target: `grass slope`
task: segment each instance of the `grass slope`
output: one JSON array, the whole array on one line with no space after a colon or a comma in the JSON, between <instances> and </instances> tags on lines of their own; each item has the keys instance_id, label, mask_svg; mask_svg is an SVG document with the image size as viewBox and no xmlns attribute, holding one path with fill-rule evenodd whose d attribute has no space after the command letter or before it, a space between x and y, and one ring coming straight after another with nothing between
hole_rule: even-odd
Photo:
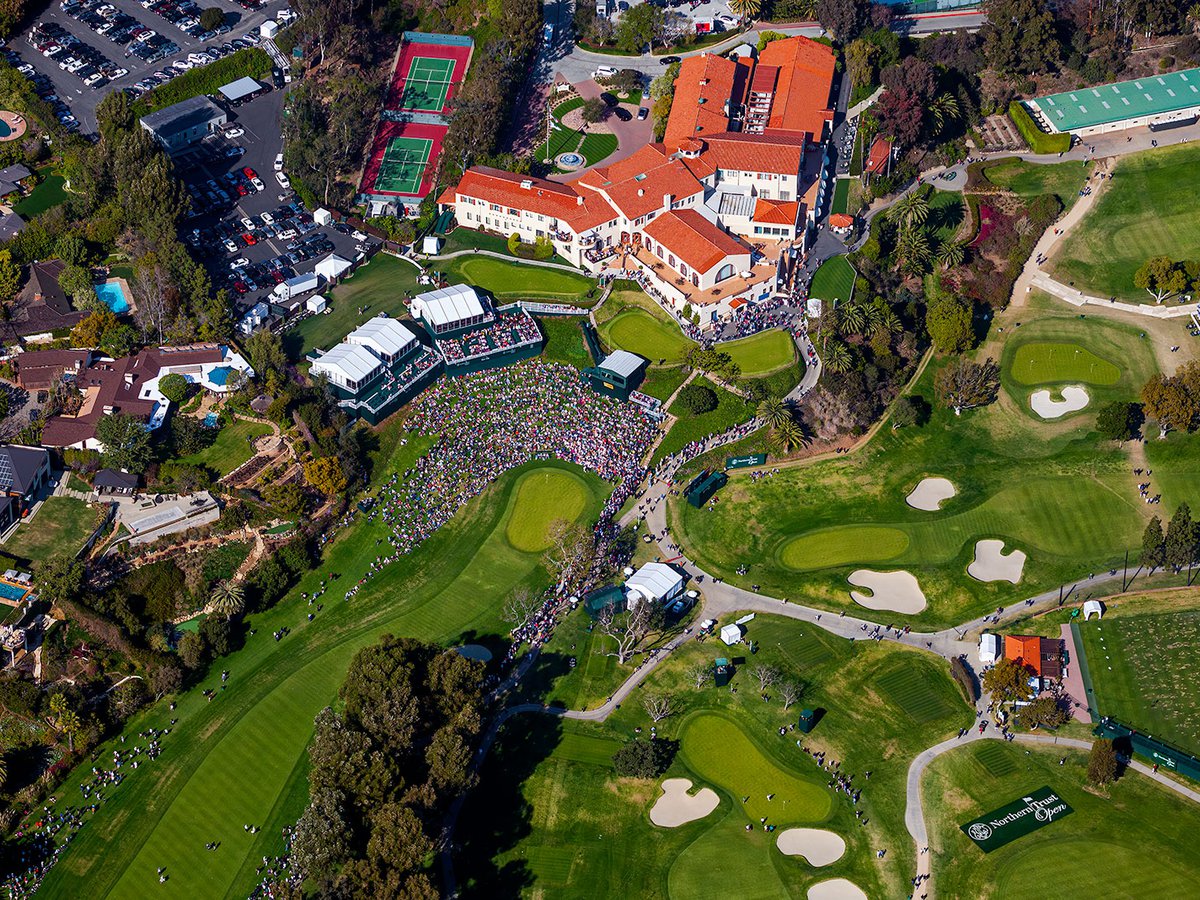
<instances>
[{"instance_id":1,"label":"grass slope","mask_svg":"<svg viewBox=\"0 0 1200 900\"><path fill-rule=\"evenodd\" d=\"M528 553L540 553L550 546L549 533L551 525L558 520L575 521L583 514L591 499L590 487L584 479L568 471L549 469L531 473L521 479L506 527L506 539L514 549Z\"/></svg>"},{"instance_id":2,"label":"grass slope","mask_svg":"<svg viewBox=\"0 0 1200 900\"><path fill-rule=\"evenodd\" d=\"M250 440L270 434L272 430L268 425L239 419L221 428L213 444L198 453L178 459L181 464L204 466L223 476L228 474L251 458L253 450Z\"/></svg>"},{"instance_id":3,"label":"grass slope","mask_svg":"<svg viewBox=\"0 0 1200 900\"><path fill-rule=\"evenodd\" d=\"M258 859L281 850L280 827L294 820L306 802L305 748L311 736L313 716L334 698L353 653L386 632L448 643L463 639L492 641L504 628L498 620L499 599L520 583L539 587L545 579L537 556L511 548L505 533L523 477L549 469L569 471L590 489L589 515L597 512L606 490L596 478L564 464L546 462L508 473L418 550L370 580L349 604L340 595L366 573L375 555L369 550L388 529L380 521L354 523L331 547L319 572L310 573L284 602L248 622L257 632L227 664L233 675L223 691L218 672L180 698L175 712L161 706L130 721L130 733L178 719L158 761L125 781L82 832L42 888L48 896L141 897L158 890L156 866L169 867L172 890L182 896L246 895L256 881ZM313 592L330 572L340 573L326 597L326 609L309 625L299 591ZM409 440L382 469L381 478L408 467L427 442ZM83 766L68 778L59 796L74 798L88 767ZM295 631L276 643L270 634L285 624ZM208 704L199 693L203 687L217 690L217 699ZM242 823L262 824L260 835L246 835ZM221 841L220 853L204 851L205 842Z\"/></svg>"},{"instance_id":4,"label":"grass slope","mask_svg":"<svg viewBox=\"0 0 1200 900\"><path fill-rule=\"evenodd\" d=\"M854 269L845 256L835 256L825 261L814 273L809 291L809 296L823 300L848 302L852 295L855 277Z\"/></svg>"},{"instance_id":5,"label":"grass slope","mask_svg":"<svg viewBox=\"0 0 1200 900\"><path fill-rule=\"evenodd\" d=\"M1092 163L1074 161L1044 165L1028 162L1015 158L1007 158L984 168L983 173L987 180L998 186L1006 188L1022 197L1031 198L1048 194L1054 194L1066 208L1070 208L1077 199L1092 167Z\"/></svg>"},{"instance_id":6,"label":"grass slope","mask_svg":"<svg viewBox=\"0 0 1200 900\"><path fill-rule=\"evenodd\" d=\"M741 339L721 344L718 349L729 354L740 368L743 377L758 377L767 375L790 366L796 361L797 353L794 341L787 331L780 329L772 329Z\"/></svg>"},{"instance_id":7,"label":"grass slope","mask_svg":"<svg viewBox=\"0 0 1200 900\"><path fill-rule=\"evenodd\" d=\"M70 497L51 496L45 500L33 521L24 521L8 541L0 547L6 555L22 560L27 566L55 555L64 554L72 556L78 551L97 524L96 514L83 501Z\"/></svg>"},{"instance_id":8,"label":"grass slope","mask_svg":"<svg viewBox=\"0 0 1200 900\"><path fill-rule=\"evenodd\" d=\"M1086 752L1056 749L1027 749L1014 745L989 742L966 745L939 758L930 765L923 782L923 799L930 830L930 852L936 856L934 890L942 897L993 897L1020 900L1047 897L1084 900L1098 896L1167 897L1188 895L1200 871L1200 860L1191 836L1200 824L1198 808L1136 773L1127 773L1101 796L1086 786ZM988 854L982 854L960 829L959 825L1043 785L1051 786L1075 812Z\"/></svg>"},{"instance_id":9,"label":"grass slope","mask_svg":"<svg viewBox=\"0 0 1200 900\"><path fill-rule=\"evenodd\" d=\"M1150 296L1133 285L1133 274L1147 258L1164 254L1178 260L1200 256L1200 222L1195 215L1193 197L1200 188L1200 146L1186 144L1122 157L1114 171L1114 177L1096 203L1055 254L1053 274L1059 280L1102 296L1112 295L1152 303Z\"/></svg>"},{"instance_id":10,"label":"grass slope","mask_svg":"<svg viewBox=\"0 0 1200 900\"><path fill-rule=\"evenodd\" d=\"M685 337L676 324L653 315L641 307L631 307L604 322L597 330L606 345L638 354L646 358L656 365L681 363L686 355L695 347L695 343Z\"/></svg>"},{"instance_id":11,"label":"grass slope","mask_svg":"<svg viewBox=\"0 0 1200 900\"><path fill-rule=\"evenodd\" d=\"M479 256L457 257L446 264L446 270L452 281L468 283L480 287L501 299L539 298L571 302L584 300L595 285L594 280L574 272Z\"/></svg>"}]
</instances>

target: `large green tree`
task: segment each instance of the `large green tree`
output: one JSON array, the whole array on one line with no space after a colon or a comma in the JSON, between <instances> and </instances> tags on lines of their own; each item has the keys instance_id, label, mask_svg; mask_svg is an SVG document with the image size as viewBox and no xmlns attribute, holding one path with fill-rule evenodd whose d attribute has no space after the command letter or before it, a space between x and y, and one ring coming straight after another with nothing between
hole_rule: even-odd
<instances>
[{"instance_id":1,"label":"large green tree","mask_svg":"<svg viewBox=\"0 0 1200 900\"><path fill-rule=\"evenodd\" d=\"M102 458L106 466L132 472L144 471L151 458L150 434L146 427L145 420L137 416L119 413L101 416L96 426L96 438L103 444Z\"/></svg>"},{"instance_id":2,"label":"large green tree","mask_svg":"<svg viewBox=\"0 0 1200 900\"><path fill-rule=\"evenodd\" d=\"M987 16L981 30L984 41L984 52L989 64L1003 74L1021 74L1047 72L1057 61L1061 52L1056 34L1053 14L1042 0L987 0L984 6Z\"/></svg>"}]
</instances>

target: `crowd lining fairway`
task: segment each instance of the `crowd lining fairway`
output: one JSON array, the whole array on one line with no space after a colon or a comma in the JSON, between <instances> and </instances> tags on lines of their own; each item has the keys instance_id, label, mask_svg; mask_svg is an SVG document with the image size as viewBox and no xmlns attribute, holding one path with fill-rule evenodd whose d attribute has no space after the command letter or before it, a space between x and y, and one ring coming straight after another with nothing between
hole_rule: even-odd
<instances>
[{"instance_id":1,"label":"crowd lining fairway","mask_svg":"<svg viewBox=\"0 0 1200 900\"><path fill-rule=\"evenodd\" d=\"M455 60L444 58L433 58L417 56L411 59L408 71L405 76L400 105L401 109L417 111L434 112L443 110L452 81L451 77L455 66Z\"/></svg>"},{"instance_id":2,"label":"crowd lining fairway","mask_svg":"<svg viewBox=\"0 0 1200 900\"><path fill-rule=\"evenodd\" d=\"M809 289L809 296L826 301L849 302L852 297L856 273L845 256L835 256L825 261L814 274Z\"/></svg>"},{"instance_id":3,"label":"crowd lining fairway","mask_svg":"<svg viewBox=\"0 0 1200 900\"><path fill-rule=\"evenodd\" d=\"M897 528L882 526L842 526L797 536L783 544L780 551L780 562L788 568L797 571L803 571L856 563L881 562L894 559L908 549L909 538L906 532Z\"/></svg>"},{"instance_id":4,"label":"crowd lining fairway","mask_svg":"<svg viewBox=\"0 0 1200 900\"><path fill-rule=\"evenodd\" d=\"M1200 754L1200 661L1195 653L1200 641L1200 609L1161 614L1134 615L1090 621L1079 625L1095 694L1097 711L1194 754Z\"/></svg>"},{"instance_id":5,"label":"crowd lining fairway","mask_svg":"<svg viewBox=\"0 0 1200 900\"><path fill-rule=\"evenodd\" d=\"M1131 771L1100 793L1086 786L1087 752L1054 748L1031 748L997 742L979 742L960 747L932 761L921 786L932 854L935 858L933 889L941 897L993 897L1008 900L1036 900L1050 895L1067 900L1092 900L1097 897L1162 898L1192 896L1200 869L1193 836L1200 823L1197 806ZM984 855L960 829L961 824L1041 785L1051 786L1076 812L1037 831Z\"/></svg>"},{"instance_id":6,"label":"crowd lining fairway","mask_svg":"<svg viewBox=\"0 0 1200 900\"><path fill-rule=\"evenodd\" d=\"M784 329L771 329L745 338L720 344L717 349L729 354L740 369L743 377L756 377L772 373L789 366L796 361L796 347L791 335Z\"/></svg>"},{"instance_id":7,"label":"crowd lining fairway","mask_svg":"<svg viewBox=\"0 0 1200 900\"><path fill-rule=\"evenodd\" d=\"M1200 191L1200 145L1186 144L1122 157L1094 206L1070 232L1053 257L1053 276L1063 283L1100 296L1117 296L1153 305L1153 297L1133 285L1134 272L1150 257L1166 255L1177 261L1200 257L1200 219L1195 215L1194 198Z\"/></svg>"},{"instance_id":8,"label":"crowd lining fairway","mask_svg":"<svg viewBox=\"0 0 1200 900\"><path fill-rule=\"evenodd\" d=\"M393 137L389 141L375 179L375 189L392 193L412 195L417 193L424 178L425 170L428 164L433 143L431 139L421 138Z\"/></svg>"},{"instance_id":9,"label":"crowd lining fairway","mask_svg":"<svg viewBox=\"0 0 1200 900\"><path fill-rule=\"evenodd\" d=\"M590 499L587 485L572 473L562 470L534 471L523 476L518 483L516 497L506 528L506 535L511 546L520 551L532 553L542 552L550 546L549 533L552 524L558 520L573 522L582 514Z\"/></svg>"},{"instance_id":10,"label":"crowd lining fairway","mask_svg":"<svg viewBox=\"0 0 1200 900\"><path fill-rule=\"evenodd\" d=\"M601 337L610 349L624 349L649 359L652 364L665 363L680 363L696 345L683 335L675 323L660 320L641 308L631 306L601 325L598 330Z\"/></svg>"},{"instance_id":11,"label":"crowd lining fairway","mask_svg":"<svg viewBox=\"0 0 1200 900\"><path fill-rule=\"evenodd\" d=\"M1011 363L1011 371L1014 379L1025 386L1065 382L1104 385L1114 385L1122 374L1119 367L1076 344L1045 342L1031 342L1018 347Z\"/></svg>"}]
</instances>

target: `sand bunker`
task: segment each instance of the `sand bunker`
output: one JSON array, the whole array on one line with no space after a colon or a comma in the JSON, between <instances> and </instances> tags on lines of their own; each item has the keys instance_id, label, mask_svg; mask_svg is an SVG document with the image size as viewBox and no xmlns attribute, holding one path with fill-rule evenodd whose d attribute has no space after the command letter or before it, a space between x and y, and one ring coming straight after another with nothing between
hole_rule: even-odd
<instances>
[{"instance_id":1,"label":"sand bunker","mask_svg":"<svg viewBox=\"0 0 1200 900\"><path fill-rule=\"evenodd\" d=\"M1063 400L1052 400L1050 390L1040 390L1033 393L1030 397L1030 405L1034 412L1043 419L1054 419L1085 408L1089 401L1089 395L1083 387L1077 386L1069 386L1061 389Z\"/></svg>"},{"instance_id":2,"label":"sand bunker","mask_svg":"<svg viewBox=\"0 0 1200 900\"><path fill-rule=\"evenodd\" d=\"M819 867L831 865L844 855L846 846L842 837L835 833L824 829L798 828L790 828L778 834L777 843L778 849L786 855L803 857L811 865Z\"/></svg>"},{"instance_id":3,"label":"sand bunker","mask_svg":"<svg viewBox=\"0 0 1200 900\"><path fill-rule=\"evenodd\" d=\"M926 607L927 601L915 576L906 571L883 572L861 569L855 571L848 576L848 581L854 585L872 591L870 596L857 591L851 591L851 597L857 603L869 609L892 611L909 614L919 613Z\"/></svg>"},{"instance_id":4,"label":"sand bunker","mask_svg":"<svg viewBox=\"0 0 1200 900\"><path fill-rule=\"evenodd\" d=\"M1003 553L1004 541L993 539L977 541L974 560L968 567L968 574L981 582L991 582L1004 580L1015 584L1020 580L1027 557L1023 551L1015 550L1006 555Z\"/></svg>"},{"instance_id":5,"label":"sand bunker","mask_svg":"<svg viewBox=\"0 0 1200 900\"><path fill-rule=\"evenodd\" d=\"M911 507L925 511L939 511L942 502L956 496L956 490L953 484L947 479L940 477L927 477L922 480L907 497L906 501Z\"/></svg>"},{"instance_id":6,"label":"sand bunker","mask_svg":"<svg viewBox=\"0 0 1200 900\"><path fill-rule=\"evenodd\" d=\"M701 788L693 796L688 793L692 786L692 781L684 778L672 778L664 781L662 785L663 794L656 802L650 813L650 819L656 825L664 827L676 827L706 817L719 805L719 796L711 788Z\"/></svg>"},{"instance_id":7,"label":"sand bunker","mask_svg":"<svg viewBox=\"0 0 1200 900\"><path fill-rule=\"evenodd\" d=\"M810 887L807 892L807 900L868 900L868 896L862 889L852 882L842 877L821 882Z\"/></svg>"}]
</instances>

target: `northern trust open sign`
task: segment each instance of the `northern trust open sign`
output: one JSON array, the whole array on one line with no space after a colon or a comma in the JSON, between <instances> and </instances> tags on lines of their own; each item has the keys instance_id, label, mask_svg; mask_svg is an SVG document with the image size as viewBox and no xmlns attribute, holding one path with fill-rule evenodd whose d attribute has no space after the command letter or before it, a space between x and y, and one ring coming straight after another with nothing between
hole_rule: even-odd
<instances>
[{"instance_id":1,"label":"northern trust open sign","mask_svg":"<svg viewBox=\"0 0 1200 900\"><path fill-rule=\"evenodd\" d=\"M998 848L1073 812L1070 806L1048 787L1042 787L1017 800L961 826L961 830L965 833L986 853Z\"/></svg>"}]
</instances>

